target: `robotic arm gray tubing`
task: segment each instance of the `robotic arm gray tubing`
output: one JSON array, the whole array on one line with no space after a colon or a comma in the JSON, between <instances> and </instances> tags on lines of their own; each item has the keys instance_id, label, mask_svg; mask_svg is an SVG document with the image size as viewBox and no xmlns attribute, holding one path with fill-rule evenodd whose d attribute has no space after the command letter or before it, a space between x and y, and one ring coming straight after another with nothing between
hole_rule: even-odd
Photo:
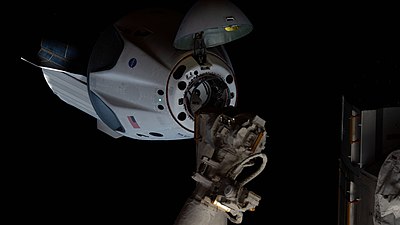
<instances>
[{"instance_id":1,"label":"robotic arm gray tubing","mask_svg":"<svg viewBox=\"0 0 400 225\"><path fill-rule=\"evenodd\" d=\"M244 168L244 166L243 165L247 163L251 160L258 157L261 157L263 161L258 170L256 171L248 177L241 182L240 185L243 186L260 174L264 169L266 165L267 161L267 157L266 155L262 153L258 153L250 156L233 167L232 166L231 170L227 173L231 175L233 179L237 179L235 178L241 173L237 173L242 170L237 170L240 168Z\"/></svg>"}]
</instances>

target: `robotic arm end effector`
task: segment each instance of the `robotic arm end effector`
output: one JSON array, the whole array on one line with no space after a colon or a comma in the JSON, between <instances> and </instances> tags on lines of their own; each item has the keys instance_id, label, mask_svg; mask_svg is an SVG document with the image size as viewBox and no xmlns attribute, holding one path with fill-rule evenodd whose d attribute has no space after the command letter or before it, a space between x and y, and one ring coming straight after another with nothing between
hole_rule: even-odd
<instances>
[{"instance_id":1,"label":"robotic arm end effector","mask_svg":"<svg viewBox=\"0 0 400 225\"><path fill-rule=\"evenodd\" d=\"M246 189L244 186L263 171L267 162L267 156L262 152L265 148L265 144L267 136L265 128L265 121L257 115L241 113L232 116L230 111L222 112L209 112L202 111L196 114L195 127L195 136L197 156L197 169L192 178L197 182L196 189L193 194L193 198L213 209L225 214L226 218L232 222L238 224L242 222L244 212L249 211L254 211L262 197Z\"/></svg>"}]
</instances>

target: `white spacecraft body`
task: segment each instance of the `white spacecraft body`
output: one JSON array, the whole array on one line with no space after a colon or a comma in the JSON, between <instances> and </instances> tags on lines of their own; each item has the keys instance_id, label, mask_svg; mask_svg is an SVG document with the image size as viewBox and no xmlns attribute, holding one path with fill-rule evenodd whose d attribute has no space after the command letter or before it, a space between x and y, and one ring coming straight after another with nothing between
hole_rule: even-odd
<instances>
[{"instance_id":1,"label":"white spacecraft body","mask_svg":"<svg viewBox=\"0 0 400 225\"><path fill-rule=\"evenodd\" d=\"M378 176L377 178L375 191L374 204L375 208L373 218L374 224L379 225L388 225L392 224L396 225L400 224L400 148L389 153L379 170Z\"/></svg>"},{"instance_id":2,"label":"white spacecraft body","mask_svg":"<svg viewBox=\"0 0 400 225\"><path fill-rule=\"evenodd\" d=\"M342 102L342 120L341 139L342 143L339 158L339 166L338 225L400 225L400 115L400 107L393 106L362 109L358 105L354 105L343 97Z\"/></svg>"},{"instance_id":3,"label":"white spacecraft body","mask_svg":"<svg viewBox=\"0 0 400 225\"><path fill-rule=\"evenodd\" d=\"M249 33L252 29L251 23L236 6L226 0L219 1L199 0L184 17L178 13L164 9L143 9L135 11L122 18L101 33L92 50L87 68L87 74L78 74L54 67L40 65L47 84L60 99L97 119L99 129L116 138L123 136L135 139L148 140L173 140L194 138L194 112L203 107L223 108L237 105L237 91L235 75L228 55L223 44L237 39Z\"/></svg>"}]
</instances>

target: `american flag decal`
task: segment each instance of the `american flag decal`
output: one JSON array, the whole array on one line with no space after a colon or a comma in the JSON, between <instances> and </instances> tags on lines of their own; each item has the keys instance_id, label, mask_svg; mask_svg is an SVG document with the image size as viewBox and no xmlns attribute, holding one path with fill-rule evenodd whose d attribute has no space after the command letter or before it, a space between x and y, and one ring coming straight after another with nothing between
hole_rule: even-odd
<instances>
[{"instance_id":1,"label":"american flag decal","mask_svg":"<svg viewBox=\"0 0 400 225\"><path fill-rule=\"evenodd\" d=\"M136 121L134 117L135 116L127 116L128 120L134 129L135 128L140 128L140 127Z\"/></svg>"}]
</instances>

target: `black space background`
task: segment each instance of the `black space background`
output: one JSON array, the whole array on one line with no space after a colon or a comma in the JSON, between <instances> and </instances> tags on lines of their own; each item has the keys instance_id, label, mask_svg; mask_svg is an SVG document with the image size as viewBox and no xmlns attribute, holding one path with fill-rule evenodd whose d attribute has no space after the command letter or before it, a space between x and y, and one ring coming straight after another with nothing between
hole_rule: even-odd
<instances>
[{"instance_id":1,"label":"black space background","mask_svg":"<svg viewBox=\"0 0 400 225\"><path fill-rule=\"evenodd\" d=\"M238 106L242 111L255 112L265 120L269 138L265 151L269 160L263 173L248 184L248 188L261 196L261 201L255 212L246 212L243 224L336 224L337 208L337 159L340 148L341 95L363 108L371 108L400 105L399 90L400 85L399 28L399 15L394 6L371 3L350 4L342 2L308 3L273 3L261 1L244 1L234 0L235 4L241 8L254 25L254 30L248 36L225 45L236 73L239 95ZM64 223L159 224L172 224L184 202L194 188L194 182L190 177L195 168L195 147L192 140L163 142L144 142L126 138L114 139L96 129L96 120L59 100L48 87L39 69L21 61L20 57L34 52L42 35L51 32L73 39L82 37L83 42L93 40L101 29L135 8L153 6L168 7L185 12L195 1L173 1L158 3L152 0L145 3L111 1L94 5L89 3L56 2L34 6L16 6L12 21L11 38L14 44L14 69L2 74L8 78L3 84L6 114L3 118L5 149L5 183L10 191L5 194L12 199L7 205L15 222Z\"/></svg>"}]
</instances>

